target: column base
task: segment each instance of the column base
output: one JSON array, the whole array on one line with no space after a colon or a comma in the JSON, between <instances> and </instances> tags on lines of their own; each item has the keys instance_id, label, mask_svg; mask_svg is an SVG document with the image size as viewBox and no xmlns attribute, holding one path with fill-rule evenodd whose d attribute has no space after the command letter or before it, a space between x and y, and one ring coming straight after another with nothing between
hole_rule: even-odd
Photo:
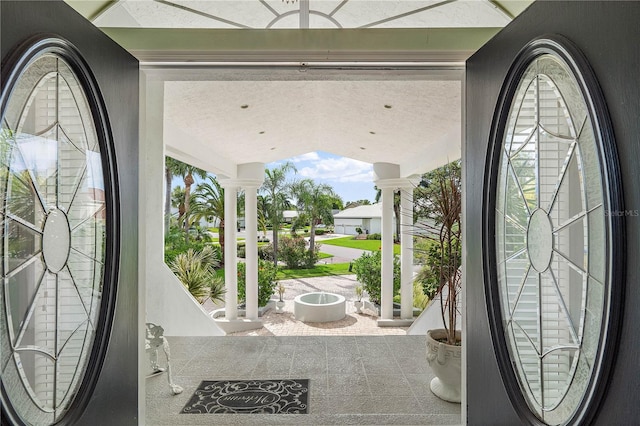
<instances>
[{"instance_id":1,"label":"column base","mask_svg":"<svg viewBox=\"0 0 640 426\"><path fill-rule=\"evenodd\" d=\"M412 325L414 321L414 319L378 319L377 322L377 326L380 327L408 327Z\"/></svg>"},{"instance_id":2,"label":"column base","mask_svg":"<svg viewBox=\"0 0 640 426\"><path fill-rule=\"evenodd\" d=\"M261 319L256 320L252 320L243 318L239 318L234 320L229 320L222 318L218 319L215 319L216 324L227 334L236 332L245 331L256 329L259 329L263 327L263 323Z\"/></svg>"}]
</instances>

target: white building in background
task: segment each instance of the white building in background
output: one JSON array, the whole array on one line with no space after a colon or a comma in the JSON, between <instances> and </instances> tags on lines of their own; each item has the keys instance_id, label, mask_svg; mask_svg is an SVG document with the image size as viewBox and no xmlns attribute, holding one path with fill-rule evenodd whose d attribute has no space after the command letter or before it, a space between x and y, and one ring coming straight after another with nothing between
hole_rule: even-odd
<instances>
[{"instance_id":1,"label":"white building in background","mask_svg":"<svg viewBox=\"0 0 640 426\"><path fill-rule=\"evenodd\" d=\"M334 229L335 233L350 235L358 235L357 228L361 228L363 233L371 234L376 233L381 233L382 227L382 203L375 203L377 204L365 205L352 208L346 209L334 215ZM395 229L395 213L393 216L393 229Z\"/></svg>"},{"instance_id":2,"label":"white building in background","mask_svg":"<svg viewBox=\"0 0 640 426\"><path fill-rule=\"evenodd\" d=\"M298 216L299 215L297 210L284 210L282 213L283 217L283 221L288 224L292 224Z\"/></svg>"}]
</instances>

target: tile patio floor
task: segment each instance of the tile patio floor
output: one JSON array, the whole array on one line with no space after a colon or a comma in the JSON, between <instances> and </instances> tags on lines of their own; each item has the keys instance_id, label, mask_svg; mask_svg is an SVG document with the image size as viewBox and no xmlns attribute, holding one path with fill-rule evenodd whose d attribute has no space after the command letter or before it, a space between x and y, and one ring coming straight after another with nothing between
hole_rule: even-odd
<instances>
[{"instance_id":1,"label":"tile patio floor","mask_svg":"<svg viewBox=\"0 0 640 426\"><path fill-rule=\"evenodd\" d=\"M169 337L175 382L184 387L184 393L175 396L171 394L164 374L146 379L146 425L152 425L318 425L439 425L460 424L460 405L444 402L433 395L429 389L429 383L433 376L426 362L424 336L235 336L213 337ZM210 414L178 414L202 380L253 379L310 378L309 414L294 415Z\"/></svg>"},{"instance_id":2,"label":"tile patio floor","mask_svg":"<svg viewBox=\"0 0 640 426\"><path fill-rule=\"evenodd\" d=\"M175 396L171 394L164 374L146 379L146 425L153 425L374 425L438 425L461 424L460 405L444 402L433 395L428 387L433 375L425 359L425 336L407 336L405 327L377 327L375 313L356 314L353 304L355 276L334 276L283 281L287 287L285 313L281 314L271 311L262 316L264 328L222 337L168 337L171 347L174 381L184 388L184 393ZM202 380L275 379L279 378L310 378L309 414L300 415L202 414L178 414ZM328 323L303 323L293 318L293 299L299 294L314 291L324 291L341 294L347 299L345 320Z\"/></svg>"}]
</instances>

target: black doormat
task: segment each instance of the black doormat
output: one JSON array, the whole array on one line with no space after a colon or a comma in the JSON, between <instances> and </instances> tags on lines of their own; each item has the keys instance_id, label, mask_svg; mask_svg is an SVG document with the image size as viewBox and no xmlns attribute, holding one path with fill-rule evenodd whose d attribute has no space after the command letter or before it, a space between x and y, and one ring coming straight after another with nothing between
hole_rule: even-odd
<instances>
[{"instance_id":1,"label":"black doormat","mask_svg":"<svg viewBox=\"0 0 640 426\"><path fill-rule=\"evenodd\" d=\"M202 381L196 391L180 413L208 414L308 414L308 404L309 379L283 379L281 380L252 380Z\"/></svg>"}]
</instances>

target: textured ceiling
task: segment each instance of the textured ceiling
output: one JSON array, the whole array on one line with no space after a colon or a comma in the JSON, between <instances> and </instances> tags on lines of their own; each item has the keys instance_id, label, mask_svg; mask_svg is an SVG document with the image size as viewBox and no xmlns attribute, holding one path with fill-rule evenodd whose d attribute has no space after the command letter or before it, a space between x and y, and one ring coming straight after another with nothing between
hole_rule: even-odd
<instances>
[{"instance_id":1,"label":"textured ceiling","mask_svg":"<svg viewBox=\"0 0 640 426\"><path fill-rule=\"evenodd\" d=\"M219 171L228 170L229 164L260 162L267 163L314 151L323 151L371 163L384 162L400 165L403 175L418 173L460 156L461 112L461 82L455 79L444 80L420 79L400 80L393 76L385 79L385 72L380 72L379 79L341 81L334 75L332 80L291 81L174 81L165 83L165 106L164 127L165 143L176 152L201 152L209 157L209 163Z\"/></svg>"}]
</instances>

